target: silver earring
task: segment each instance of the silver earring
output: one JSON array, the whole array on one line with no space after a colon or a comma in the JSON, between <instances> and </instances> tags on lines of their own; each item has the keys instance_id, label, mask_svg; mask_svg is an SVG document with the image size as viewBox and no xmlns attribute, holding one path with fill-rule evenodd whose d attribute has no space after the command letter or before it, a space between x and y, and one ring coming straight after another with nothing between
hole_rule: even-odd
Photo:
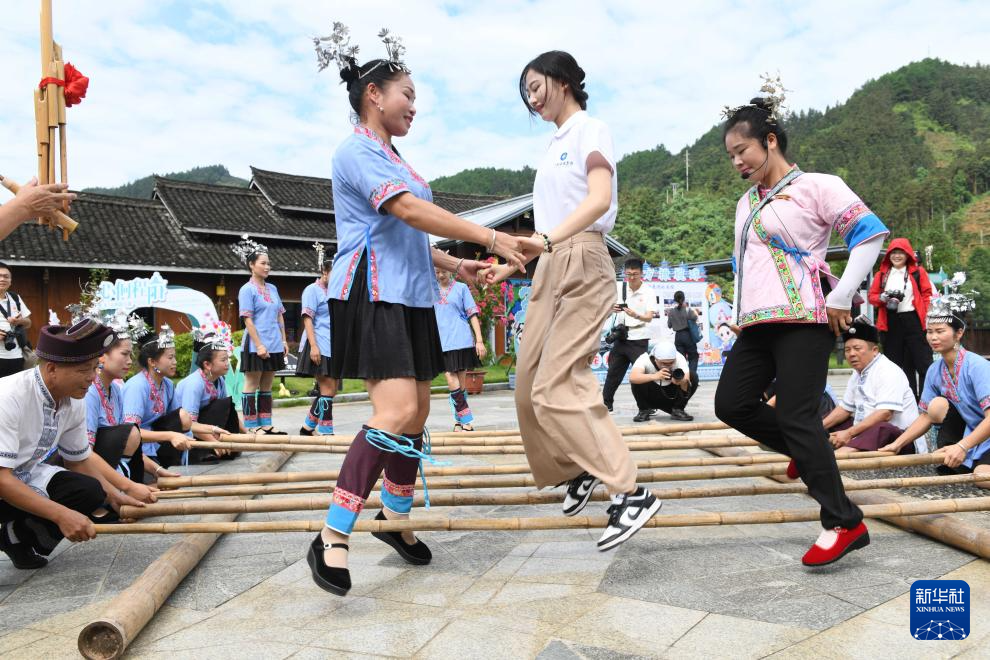
<instances>
[{"instance_id":1,"label":"silver earring","mask_svg":"<svg viewBox=\"0 0 990 660\"><path fill-rule=\"evenodd\" d=\"M378 105L378 108L381 113L385 112L384 111L383 107L380 105Z\"/></svg>"}]
</instances>

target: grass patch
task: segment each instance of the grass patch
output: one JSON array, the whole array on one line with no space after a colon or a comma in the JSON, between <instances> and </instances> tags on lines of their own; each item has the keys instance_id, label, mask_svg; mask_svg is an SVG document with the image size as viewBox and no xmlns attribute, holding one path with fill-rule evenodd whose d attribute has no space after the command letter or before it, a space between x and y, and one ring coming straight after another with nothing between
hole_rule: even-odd
<instances>
[{"instance_id":1,"label":"grass patch","mask_svg":"<svg viewBox=\"0 0 990 660\"><path fill-rule=\"evenodd\" d=\"M312 378L291 376L284 379L285 386L289 391L291 397L306 396L312 387L314 382ZM483 367L486 372L485 383L508 382L507 368L501 364ZM346 394L366 391L362 380L344 379L341 393ZM432 381L432 386L446 386L446 379L442 373ZM279 396L279 385L280 379L276 378L273 389L276 398L287 398Z\"/></svg>"}]
</instances>

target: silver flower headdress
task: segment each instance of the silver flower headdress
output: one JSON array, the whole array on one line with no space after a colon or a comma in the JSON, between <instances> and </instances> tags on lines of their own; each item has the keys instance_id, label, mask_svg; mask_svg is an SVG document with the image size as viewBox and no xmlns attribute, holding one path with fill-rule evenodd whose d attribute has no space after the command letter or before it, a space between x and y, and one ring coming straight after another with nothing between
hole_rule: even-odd
<instances>
[{"instance_id":1,"label":"silver flower headdress","mask_svg":"<svg viewBox=\"0 0 990 660\"><path fill-rule=\"evenodd\" d=\"M194 348L197 344L201 348L208 346L214 350L221 350L232 351L232 338L230 325L223 321L214 321L211 327L204 325L193 329L193 333Z\"/></svg>"},{"instance_id":2,"label":"silver flower headdress","mask_svg":"<svg viewBox=\"0 0 990 660\"><path fill-rule=\"evenodd\" d=\"M160 331L157 335L152 334L145 336L142 346L147 346L150 344L156 344L158 349L166 349L175 347L175 334L168 324L162 324Z\"/></svg>"},{"instance_id":3,"label":"silver flower headdress","mask_svg":"<svg viewBox=\"0 0 990 660\"><path fill-rule=\"evenodd\" d=\"M313 243L313 247L316 253L317 272L322 272L325 261L325 246L319 242Z\"/></svg>"},{"instance_id":4,"label":"silver flower headdress","mask_svg":"<svg viewBox=\"0 0 990 660\"><path fill-rule=\"evenodd\" d=\"M946 293L938 298L931 301L927 316L927 323L950 323L954 319L961 323L964 330L966 326L965 315L976 307L975 297L980 294L974 290L964 293L959 293L959 288L966 282L966 274L958 271L945 285Z\"/></svg>"},{"instance_id":5,"label":"silver flower headdress","mask_svg":"<svg viewBox=\"0 0 990 660\"><path fill-rule=\"evenodd\" d=\"M96 290L90 292L86 305L82 302L67 305L66 309L70 314L70 324L74 325L86 319L90 319L107 326L113 331L117 339L123 340L128 339L135 341L146 334L148 330L147 325L141 317L134 313L129 314L123 310L112 311L100 308L102 298Z\"/></svg>"},{"instance_id":6,"label":"silver flower headdress","mask_svg":"<svg viewBox=\"0 0 990 660\"><path fill-rule=\"evenodd\" d=\"M318 70L322 71L328 67L331 62L336 62L339 72L352 67L357 69L358 65L355 59L360 50L358 45L351 45L349 28L340 22L333 22L331 35L323 37L314 37L313 41L317 56ZM393 71L411 72L403 60L406 50L401 38L390 33L387 28L382 28L378 34L378 38L382 40L386 49L387 57L360 75L355 75L351 82L355 79L366 76L383 64Z\"/></svg>"},{"instance_id":7,"label":"silver flower headdress","mask_svg":"<svg viewBox=\"0 0 990 660\"><path fill-rule=\"evenodd\" d=\"M127 314L124 310L119 310L110 318L107 324L114 332L117 339L122 340L129 339L132 341L136 341L148 333L148 327L144 319L135 313Z\"/></svg>"},{"instance_id":8,"label":"silver flower headdress","mask_svg":"<svg viewBox=\"0 0 990 660\"><path fill-rule=\"evenodd\" d=\"M762 99L769 112L766 122L775 125L783 114L786 93L790 91L784 87L779 72L776 77L771 77L768 73L761 75L763 84L754 98ZM757 107L755 103L752 102L735 107L723 106L722 117L730 120L736 113L745 108L752 107Z\"/></svg>"},{"instance_id":9,"label":"silver flower headdress","mask_svg":"<svg viewBox=\"0 0 990 660\"><path fill-rule=\"evenodd\" d=\"M332 25L332 34L325 37L314 37L313 40L317 56L318 70L323 71L334 61L337 65L338 69L341 70L356 63L356 57L359 51L359 46L350 44L349 28L342 23L334 21ZM326 43L326 48L321 44Z\"/></svg>"},{"instance_id":10,"label":"silver flower headdress","mask_svg":"<svg viewBox=\"0 0 990 660\"><path fill-rule=\"evenodd\" d=\"M246 265L250 257L255 254L267 254L269 249L265 246L250 239L248 234L241 235L241 241L232 246L232 250L242 263Z\"/></svg>"}]
</instances>

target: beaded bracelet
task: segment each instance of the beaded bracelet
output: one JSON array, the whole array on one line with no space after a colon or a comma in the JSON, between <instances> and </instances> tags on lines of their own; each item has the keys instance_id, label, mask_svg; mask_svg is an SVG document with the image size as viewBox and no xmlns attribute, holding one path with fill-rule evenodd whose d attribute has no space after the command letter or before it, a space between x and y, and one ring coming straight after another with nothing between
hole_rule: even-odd
<instances>
[{"instance_id":1,"label":"beaded bracelet","mask_svg":"<svg viewBox=\"0 0 990 660\"><path fill-rule=\"evenodd\" d=\"M540 236L542 237L544 245L544 250L549 253L552 253L553 249L552 243L547 233L541 233Z\"/></svg>"}]
</instances>

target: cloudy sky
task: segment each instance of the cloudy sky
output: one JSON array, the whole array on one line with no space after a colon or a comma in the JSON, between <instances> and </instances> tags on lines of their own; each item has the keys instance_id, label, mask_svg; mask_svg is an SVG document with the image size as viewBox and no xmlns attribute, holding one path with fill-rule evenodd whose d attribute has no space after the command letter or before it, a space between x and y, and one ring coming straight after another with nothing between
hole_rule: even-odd
<instances>
[{"instance_id":1,"label":"cloudy sky","mask_svg":"<svg viewBox=\"0 0 990 660\"><path fill-rule=\"evenodd\" d=\"M718 121L721 106L746 101L759 86L759 73L779 71L790 90L790 109L819 108L842 101L869 79L930 55L957 63L990 62L990 3L981 1L742 1L662 2L642 0L501 0L494 2L403 0L296 1L254 0L124 1L56 0L55 33L69 60L92 79L88 96L80 106L69 109L70 181L74 188L118 185L145 175L219 163L247 179L250 166L327 177L333 148L350 132L348 104L334 70L317 74L311 36L328 33L333 19L349 24L365 58L384 52L375 35L383 25L404 38L418 91L418 115L412 133L398 144L409 161L428 179L476 166L520 167L537 163L550 131L540 120L531 121L516 93L521 67L540 51L568 49L588 73L589 111L610 123L619 155L663 144L676 152ZM5 4L0 43L5 82L0 88L0 173L23 181L35 170L32 89L40 78L37 1L19 0Z\"/></svg>"}]
</instances>

